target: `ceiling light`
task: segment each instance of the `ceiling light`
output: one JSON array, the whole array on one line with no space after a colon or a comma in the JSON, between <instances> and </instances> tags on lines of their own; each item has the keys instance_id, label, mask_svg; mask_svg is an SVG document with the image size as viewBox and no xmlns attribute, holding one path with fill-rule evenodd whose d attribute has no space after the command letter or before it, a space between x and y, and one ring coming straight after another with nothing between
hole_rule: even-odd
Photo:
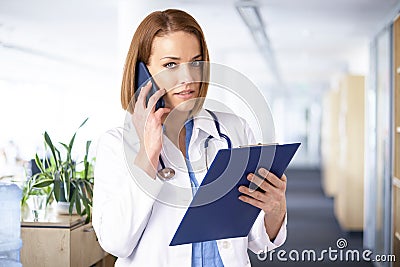
<instances>
[{"instance_id":1,"label":"ceiling light","mask_svg":"<svg viewBox=\"0 0 400 267\"><path fill-rule=\"evenodd\" d=\"M245 2L239 2L236 7L243 20L244 20L246 24L249 28L254 30L259 29L263 29L264 25L259 12L258 8L255 4L255 3L247 1L243 1Z\"/></svg>"},{"instance_id":2,"label":"ceiling light","mask_svg":"<svg viewBox=\"0 0 400 267\"><path fill-rule=\"evenodd\" d=\"M271 43L265 30L264 24L259 10L259 6L256 2L247 0L243 0L236 3L236 8L239 14L249 29L252 35L254 40L270 69L272 74L279 85L283 87L283 85L277 65L274 53L271 47Z\"/></svg>"}]
</instances>

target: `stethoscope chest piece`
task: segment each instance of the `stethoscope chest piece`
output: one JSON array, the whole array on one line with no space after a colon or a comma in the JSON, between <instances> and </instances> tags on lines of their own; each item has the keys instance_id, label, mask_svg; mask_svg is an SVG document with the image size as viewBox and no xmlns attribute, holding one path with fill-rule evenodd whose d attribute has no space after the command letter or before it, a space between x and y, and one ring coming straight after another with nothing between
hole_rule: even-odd
<instances>
[{"instance_id":1,"label":"stethoscope chest piece","mask_svg":"<svg viewBox=\"0 0 400 267\"><path fill-rule=\"evenodd\" d=\"M163 168L157 172L157 177L161 179L162 180L166 180L164 181L172 179L175 175L175 172L172 168L166 167L164 168Z\"/></svg>"}]
</instances>

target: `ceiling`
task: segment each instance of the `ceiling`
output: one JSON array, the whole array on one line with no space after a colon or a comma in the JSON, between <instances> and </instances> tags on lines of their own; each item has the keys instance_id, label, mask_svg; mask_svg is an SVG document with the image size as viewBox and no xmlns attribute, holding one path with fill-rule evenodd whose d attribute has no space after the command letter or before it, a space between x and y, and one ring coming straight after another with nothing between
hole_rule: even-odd
<instances>
[{"instance_id":1,"label":"ceiling","mask_svg":"<svg viewBox=\"0 0 400 267\"><path fill-rule=\"evenodd\" d=\"M310 135L310 145L314 139L314 158L319 158L317 151L320 105L323 93L334 86L338 76L344 73L366 74L368 70L369 45L373 37L384 28L400 9L400 0L261 0L257 1L276 62L276 70L281 76L282 84L277 84L274 75L270 70L269 64L260 52L250 32L236 10L235 5L238 0L17 0L0 0L0 115L0 125L6 125L0 132L0 147L2 141L12 139L18 142L28 157L34 153L37 145L42 143L41 134L49 128L56 139L65 140L85 116L90 118L88 133L83 131L80 136L95 140L95 135L117 125L115 119L122 112L119 95L124 58L134 31L141 20L153 9L179 8L187 11L195 17L203 28L209 48L212 61L234 68L246 75L262 90L272 107L275 121L275 129L278 140L301 140L306 134ZM306 160L311 158L300 154L299 158ZM306 119L311 112L311 121L308 125Z\"/></svg>"},{"instance_id":2,"label":"ceiling","mask_svg":"<svg viewBox=\"0 0 400 267\"><path fill-rule=\"evenodd\" d=\"M41 0L0 0L0 79L11 81L46 81L49 75L45 75L48 70L53 76L63 80L67 76L59 73L72 72L77 66L81 71L82 78L91 76L93 80L103 75L114 75L112 81L119 79L125 53L136 24L141 18L137 16L129 19L130 14L138 14L138 9L145 15L145 10L162 9L170 7L181 8L190 12L203 27L209 44L212 61L228 65L241 71L262 88L277 89L274 77L268 67L268 63L261 55L250 33L235 8L235 0L186 0L172 1L162 0L152 1L151 6L145 1L79 0L63 1ZM372 38L398 10L400 1L396 0L259 0L258 3L265 26L277 63L277 68L283 80L282 88L298 95L319 97L321 92L329 88L337 75L346 72L366 74L368 67L368 46ZM31 58L36 58L33 64Z\"/></svg>"}]
</instances>

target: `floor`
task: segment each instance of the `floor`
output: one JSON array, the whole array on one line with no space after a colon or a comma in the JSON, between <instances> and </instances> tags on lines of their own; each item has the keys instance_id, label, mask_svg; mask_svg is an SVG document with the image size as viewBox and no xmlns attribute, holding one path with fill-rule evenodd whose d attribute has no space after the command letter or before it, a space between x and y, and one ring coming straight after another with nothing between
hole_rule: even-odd
<instances>
[{"instance_id":1,"label":"floor","mask_svg":"<svg viewBox=\"0 0 400 267\"><path fill-rule=\"evenodd\" d=\"M288 237L284 245L276 249L273 253L269 253L265 255L257 255L249 251L249 253L253 267L273 267L286 266L311 267L315 266L340 267L352 266L357 267L373 267L373 263L363 261L362 256L363 251L362 246L362 232L343 232L334 216L333 209L333 199L324 196L321 186L321 174L319 170L291 170L287 170L286 175L288 179L287 190L288 220ZM344 243L348 244L345 248L339 249ZM353 260L359 254L360 261ZM328 250L324 253L321 255L322 250ZM315 261L313 254L315 250Z\"/></svg>"}]
</instances>

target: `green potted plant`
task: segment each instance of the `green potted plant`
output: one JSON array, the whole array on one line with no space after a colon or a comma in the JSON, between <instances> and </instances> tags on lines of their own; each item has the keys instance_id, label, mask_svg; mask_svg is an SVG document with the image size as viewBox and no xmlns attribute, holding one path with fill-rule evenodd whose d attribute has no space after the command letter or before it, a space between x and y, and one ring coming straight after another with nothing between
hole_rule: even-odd
<instances>
[{"instance_id":1,"label":"green potted plant","mask_svg":"<svg viewBox=\"0 0 400 267\"><path fill-rule=\"evenodd\" d=\"M49 149L52 155L48 158L40 159L36 153L35 160L40 172L32 176L27 182L24 189L24 195L22 201L26 200L31 193L39 189L47 195L47 203L51 203L54 199L57 203L58 209L67 206L67 213L72 214L76 211L76 213L82 216L86 215L86 220L88 223L91 219L91 214L93 191L93 160L89 160L88 157L91 141L86 141L86 145L84 157L82 161L76 162L72 157L72 152L77 132L89 119L85 119L83 123L78 128L70 140L68 145L64 143L58 142L65 153L61 153L60 149L56 147L47 132L44 133L44 139L45 147Z\"/></svg>"}]
</instances>

